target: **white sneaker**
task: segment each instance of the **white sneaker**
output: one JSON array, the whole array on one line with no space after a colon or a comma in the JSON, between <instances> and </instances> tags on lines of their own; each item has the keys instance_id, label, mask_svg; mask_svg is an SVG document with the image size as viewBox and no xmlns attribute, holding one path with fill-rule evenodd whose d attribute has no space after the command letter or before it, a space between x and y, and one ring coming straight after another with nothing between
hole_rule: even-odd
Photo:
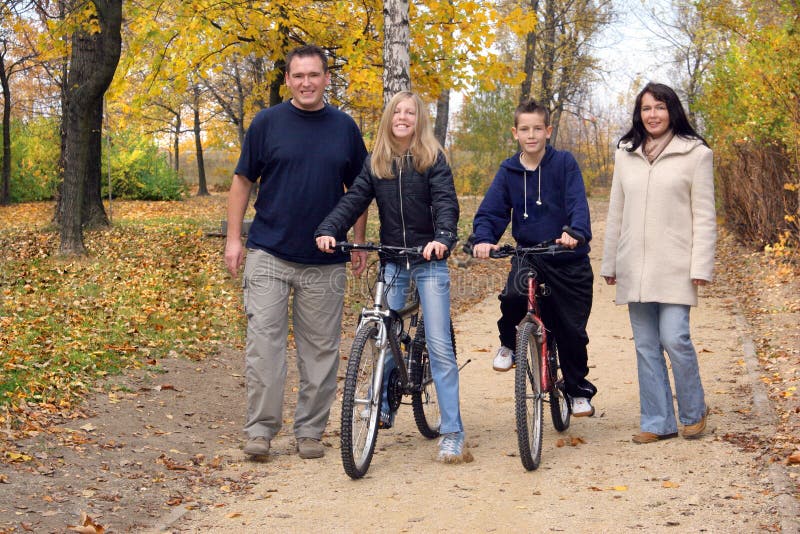
<instances>
[{"instance_id":1,"label":"white sneaker","mask_svg":"<svg viewBox=\"0 0 800 534\"><path fill-rule=\"evenodd\" d=\"M572 415L576 417L582 417L593 416L595 412L594 408L591 404L588 398L580 397L571 398Z\"/></svg>"},{"instance_id":2,"label":"white sneaker","mask_svg":"<svg viewBox=\"0 0 800 534\"><path fill-rule=\"evenodd\" d=\"M514 360L513 361L514 354L513 350L502 345L498 350L493 361L493 369L497 371L504 372L508 371L513 366Z\"/></svg>"}]
</instances>

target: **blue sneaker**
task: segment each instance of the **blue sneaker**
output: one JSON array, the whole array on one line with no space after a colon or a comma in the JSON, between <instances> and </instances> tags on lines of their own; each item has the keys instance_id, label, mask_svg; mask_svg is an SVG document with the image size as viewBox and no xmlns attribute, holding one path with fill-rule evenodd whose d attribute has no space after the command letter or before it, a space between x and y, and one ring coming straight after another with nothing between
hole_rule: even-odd
<instances>
[{"instance_id":1,"label":"blue sneaker","mask_svg":"<svg viewBox=\"0 0 800 534\"><path fill-rule=\"evenodd\" d=\"M446 463L457 463L463 460L465 437L464 431L461 432L455 432L442 435L439 442L439 452L436 460Z\"/></svg>"}]
</instances>

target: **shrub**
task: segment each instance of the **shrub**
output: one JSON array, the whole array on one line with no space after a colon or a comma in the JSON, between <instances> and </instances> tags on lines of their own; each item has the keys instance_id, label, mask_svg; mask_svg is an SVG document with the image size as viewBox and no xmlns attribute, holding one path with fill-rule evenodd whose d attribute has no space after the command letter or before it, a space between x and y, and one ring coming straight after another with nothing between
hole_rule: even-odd
<instances>
[{"instance_id":1,"label":"shrub","mask_svg":"<svg viewBox=\"0 0 800 534\"><path fill-rule=\"evenodd\" d=\"M10 186L10 200L16 203L34 201L49 200L53 198L58 184L58 164L60 153L60 142L58 124L56 119L38 118L28 122L14 121L12 125L12 168Z\"/></svg>"},{"instance_id":2,"label":"shrub","mask_svg":"<svg viewBox=\"0 0 800 534\"><path fill-rule=\"evenodd\" d=\"M185 184L178 175L170 166L165 155L159 151L154 142L135 133L126 131L113 136L109 155L111 162L111 175L112 179L111 190L112 196L121 198L139 200L177 200L183 197L186 190ZM103 196L108 197L108 183L103 182Z\"/></svg>"}]
</instances>

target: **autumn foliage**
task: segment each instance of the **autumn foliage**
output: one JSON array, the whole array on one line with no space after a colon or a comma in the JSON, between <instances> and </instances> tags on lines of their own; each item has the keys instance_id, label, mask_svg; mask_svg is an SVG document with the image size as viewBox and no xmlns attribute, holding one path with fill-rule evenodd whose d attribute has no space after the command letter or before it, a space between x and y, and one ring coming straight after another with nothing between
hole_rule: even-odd
<instances>
[{"instance_id":1,"label":"autumn foliage","mask_svg":"<svg viewBox=\"0 0 800 534\"><path fill-rule=\"evenodd\" d=\"M32 406L45 412L68 413L76 407L74 401L91 391L98 378L156 361L171 354L200 359L217 351L221 344L234 345L242 340L243 324L239 289L226 273L220 260L222 240L205 236L212 221L220 221L224 212L224 197L209 197L181 203L115 202L111 209L116 222L111 228L86 234L92 255L82 260L61 260L56 257L57 233L48 226L52 211L52 203L24 204L0 208L0 265L0 300L0 361L3 371L0 383L0 425L29 423Z\"/></svg>"}]
</instances>

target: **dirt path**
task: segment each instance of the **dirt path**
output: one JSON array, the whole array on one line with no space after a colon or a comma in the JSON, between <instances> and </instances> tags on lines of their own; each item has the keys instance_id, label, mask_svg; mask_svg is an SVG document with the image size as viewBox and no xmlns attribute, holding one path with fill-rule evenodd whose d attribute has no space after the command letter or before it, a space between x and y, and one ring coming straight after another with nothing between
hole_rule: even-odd
<instances>
[{"instance_id":1,"label":"dirt path","mask_svg":"<svg viewBox=\"0 0 800 534\"><path fill-rule=\"evenodd\" d=\"M739 447L748 435L764 431L769 422L759 415L758 388L748 371L748 364L731 299L707 295L692 316L693 335L701 360L701 371L711 412L710 430L704 440L688 441L680 438L649 445L634 445L629 439L638 429L638 389L627 309L613 305L613 290L598 280L595 284L595 302L589 327L591 379L600 389L594 403L598 412L594 418L575 419L563 436L554 431L546 413L542 464L536 472L525 472L517 456L513 409L513 373L496 373L490 369L495 343L496 298L490 297L456 319L460 361L473 360L462 372L462 412L474 463L444 466L435 462L436 442L426 440L416 431L410 409L402 406L395 428L381 433L370 471L364 479L352 482L342 470L338 446L338 404L324 441L331 447L323 460L303 461L294 453L292 436L282 435L273 443L275 454L267 463L252 465L232 444L216 453L236 459L229 467L259 472L253 492L191 510L177 509L154 531L191 532L266 532L464 531L485 532L538 531L598 532L623 531L690 532L774 531L797 532L795 499L781 493L781 475L763 469L753 453ZM596 260L601 244L594 242Z\"/></svg>"},{"instance_id":2,"label":"dirt path","mask_svg":"<svg viewBox=\"0 0 800 534\"><path fill-rule=\"evenodd\" d=\"M415 428L410 407L402 406L394 429L381 432L370 471L363 480L351 481L341 467L338 432L340 403L336 402L324 441L329 447L323 460L301 460L295 453L290 421L273 443L273 455L264 463L250 462L243 456L241 427L245 401L241 349L228 349L201 363L178 357L167 358L112 379L85 403L84 413L58 421L46 432L29 432L14 439L13 450L25 453L25 458L0 464L0 532L66 532L85 512L108 532L403 532L543 532L550 531L593 532L643 531L662 532L798 532L798 501L783 463L772 463L763 443L776 434L775 416L760 379L762 373L734 302L723 285L707 287L700 306L692 311L692 327L711 413L709 434L699 442L676 439L649 445L634 445L629 439L638 429L638 390L632 341L626 309L613 305L613 290L598 279L589 327L591 380L599 387L594 418L573 419L569 431L558 435L546 414L542 462L538 471L526 472L518 459L513 410L513 373L496 373L490 369L496 342L497 300L493 295L465 311L460 308L476 294L494 294L505 279L502 269L475 264L453 269L454 297L460 312L455 319L460 362L473 359L461 372L462 413L474 462L460 465L436 464L436 442L424 439ZM593 219L595 273L602 246L603 222ZM287 390L285 414L291 418L295 394ZM591 209L598 219L606 213L605 205L597 200ZM297 381L290 363L289 389Z\"/></svg>"}]
</instances>

